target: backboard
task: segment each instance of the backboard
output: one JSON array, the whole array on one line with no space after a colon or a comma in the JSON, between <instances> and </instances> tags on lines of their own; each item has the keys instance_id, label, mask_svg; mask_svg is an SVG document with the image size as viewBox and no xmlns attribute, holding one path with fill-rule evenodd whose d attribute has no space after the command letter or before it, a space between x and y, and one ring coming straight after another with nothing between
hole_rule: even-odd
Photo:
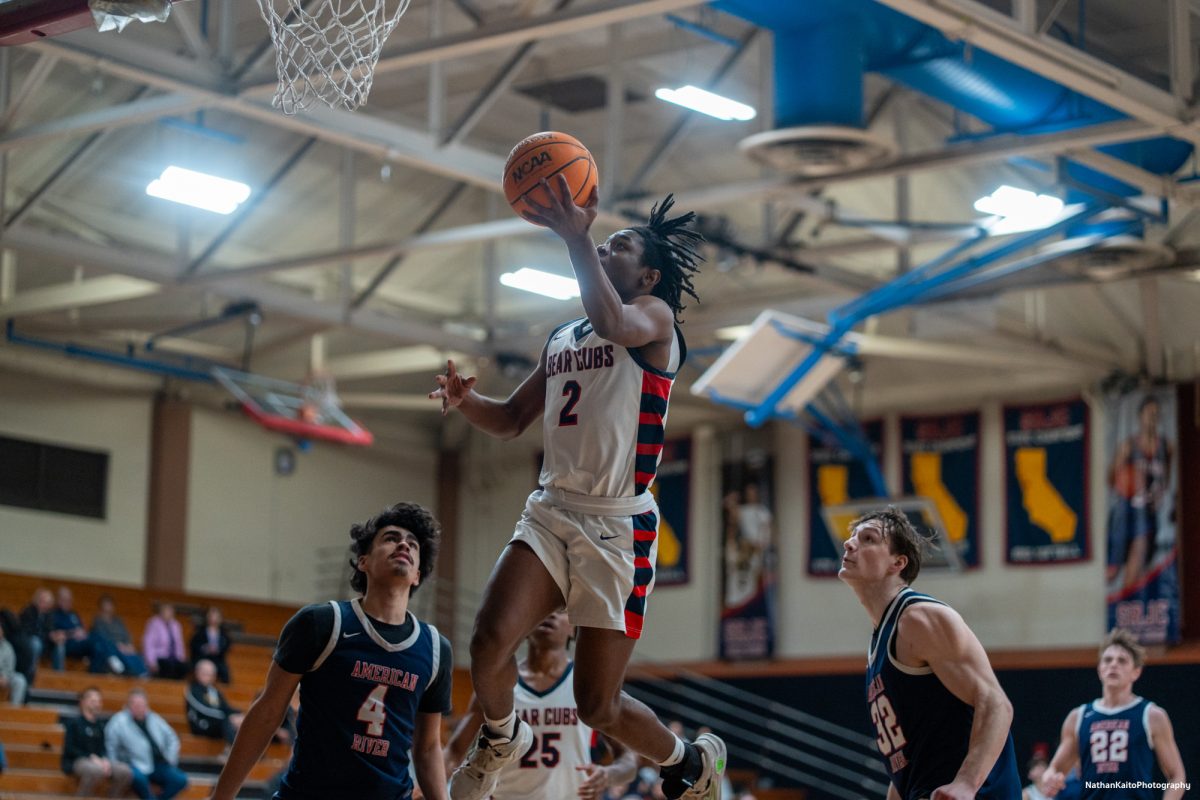
<instances>
[{"instance_id":1,"label":"backboard","mask_svg":"<svg viewBox=\"0 0 1200 800\"><path fill-rule=\"evenodd\" d=\"M734 342L692 386L691 393L742 408L757 407L766 400L782 381L795 372L813 350L812 341L820 341L829 330L826 325L772 310L765 310L754 321L747 332ZM826 351L813 366L771 411L776 415L799 414L844 367L847 360L835 351Z\"/></svg>"},{"instance_id":2,"label":"backboard","mask_svg":"<svg viewBox=\"0 0 1200 800\"><path fill-rule=\"evenodd\" d=\"M236 398L247 415L265 428L300 439L318 439L359 446L370 446L373 442L373 435L343 412L334 392L327 386L314 387L214 366L212 372L213 378Z\"/></svg>"}]
</instances>

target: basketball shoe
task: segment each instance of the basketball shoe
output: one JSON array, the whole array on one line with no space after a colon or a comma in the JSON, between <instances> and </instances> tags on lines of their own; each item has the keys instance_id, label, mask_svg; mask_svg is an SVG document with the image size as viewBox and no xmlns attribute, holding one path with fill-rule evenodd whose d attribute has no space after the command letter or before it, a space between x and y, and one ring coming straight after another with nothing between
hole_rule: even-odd
<instances>
[{"instance_id":1,"label":"basketball shoe","mask_svg":"<svg viewBox=\"0 0 1200 800\"><path fill-rule=\"evenodd\" d=\"M709 733L703 733L691 743L699 750L701 758L701 769L698 777L689 785L686 780L672 779L664 779L662 788L665 796L674 800L721 800L722 779L726 769L727 747L721 738Z\"/></svg>"},{"instance_id":2,"label":"basketball shoe","mask_svg":"<svg viewBox=\"0 0 1200 800\"><path fill-rule=\"evenodd\" d=\"M449 793L451 800L483 800L493 794L498 783L500 770L508 764L524 756L533 743L533 732L528 724L518 718L513 737L510 741L495 743L485 736L482 727L479 736L469 749L461 765L456 768L449 781Z\"/></svg>"}]
</instances>

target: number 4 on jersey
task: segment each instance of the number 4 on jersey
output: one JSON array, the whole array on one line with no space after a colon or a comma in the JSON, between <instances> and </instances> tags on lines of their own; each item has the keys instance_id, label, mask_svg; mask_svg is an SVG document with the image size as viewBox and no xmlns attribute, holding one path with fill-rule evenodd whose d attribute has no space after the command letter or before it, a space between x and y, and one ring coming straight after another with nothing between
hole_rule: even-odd
<instances>
[{"instance_id":1,"label":"number 4 on jersey","mask_svg":"<svg viewBox=\"0 0 1200 800\"><path fill-rule=\"evenodd\" d=\"M357 720L368 723L367 730L367 736L378 737L383 735L387 713L384 699L389 686L382 684L375 687L363 702L357 714Z\"/></svg>"}]
</instances>

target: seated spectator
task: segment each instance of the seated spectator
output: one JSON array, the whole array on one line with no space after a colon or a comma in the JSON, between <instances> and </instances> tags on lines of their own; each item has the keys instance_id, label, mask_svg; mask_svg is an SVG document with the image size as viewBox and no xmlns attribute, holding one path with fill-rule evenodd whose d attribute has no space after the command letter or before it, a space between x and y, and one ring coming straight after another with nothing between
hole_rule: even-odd
<instances>
[{"instance_id":1,"label":"seated spectator","mask_svg":"<svg viewBox=\"0 0 1200 800\"><path fill-rule=\"evenodd\" d=\"M119 674L144 676L148 673L144 662L133 646L127 629L120 617L116 615L113 600L109 595L102 595L98 601L98 611L92 625L91 634L93 649L93 657L91 661L91 671L98 673L109 671Z\"/></svg>"},{"instance_id":2,"label":"seated spectator","mask_svg":"<svg viewBox=\"0 0 1200 800\"><path fill-rule=\"evenodd\" d=\"M17 659L15 650L0 629L0 691L7 691L8 701L14 705L20 705L24 703L27 689L27 682L25 676L17 670Z\"/></svg>"},{"instance_id":3,"label":"seated spectator","mask_svg":"<svg viewBox=\"0 0 1200 800\"><path fill-rule=\"evenodd\" d=\"M52 614L54 603L54 597L50 590L43 587L35 590L31 603L22 610L19 618L20 630L28 649L29 661L22 669L29 685L33 684L38 663L49 642L52 629Z\"/></svg>"},{"instance_id":4,"label":"seated spectator","mask_svg":"<svg viewBox=\"0 0 1200 800\"><path fill-rule=\"evenodd\" d=\"M159 800L170 800L187 787L187 775L177 767L181 742L169 724L150 709L145 690L135 686L129 693L126 707L112 717L106 726L105 735L106 752L110 761L128 764L132 771L132 785L135 793L144 800L151 798L151 783L160 787Z\"/></svg>"},{"instance_id":5,"label":"seated spectator","mask_svg":"<svg viewBox=\"0 0 1200 800\"><path fill-rule=\"evenodd\" d=\"M185 695L185 707L189 728L192 734L215 739L223 739L228 743L232 743L244 716L231 706L223 694L215 685L217 673L214 663L204 658L197 663L194 673L194 677Z\"/></svg>"},{"instance_id":6,"label":"seated spectator","mask_svg":"<svg viewBox=\"0 0 1200 800\"><path fill-rule=\"evenodd\" d=\"M222 612L216 607L209 607L206 611L204 625L196 629L190 641L190 654L193 667L203 659L211 661L217 670L218 680L224 684L230 684L230 674L226 659L226 655L231 645L231 641L223 627Z\"/></svg>"},{"instance_id":7,"label":"seated spectator","mask_svg":"<svg viewBox=\"0 0 1200 800\"><path fill-rule=\"evenodd\" d=\"M52 630L50 637L53 647L51 655L53 669L60 671L64 669L66 658L92 658L92 647L88 633L80 617L73 607L73 594L70 588L63 586L57 590L57 604L52 614Z\"/></svg>"},{"instance_id":8,"label":"seated spectator","mask_svg":"<svg viewBox=\"0 0 1200 800\"><path fill-rule=\"evenodd\" d=\"M189 672L185 657L181 623L176 619L174 606L169 603L159 603L157 614L149 619L146 624L143 639L143 652L147 666L152 674L157 677L175 679L183 678Z\"/></svg>"},{"instance_id":9,"label":"seated spectator","mask_svg":"<svg viewBox=\"0 0 1200 800\"><path fill-rule=\"evenodd\" d=\"M99 717L102 707L102 697L99 688L89 687L81 692L78 699L79 717L64 720L65 733L61 763L62 772L79 778L78 796L90 796L101 781L108 779L110 797L123 797L131 786L133 775L131 768L126 764L110 760L106 755L105 724Z\"/></svg>"}]
</instances>

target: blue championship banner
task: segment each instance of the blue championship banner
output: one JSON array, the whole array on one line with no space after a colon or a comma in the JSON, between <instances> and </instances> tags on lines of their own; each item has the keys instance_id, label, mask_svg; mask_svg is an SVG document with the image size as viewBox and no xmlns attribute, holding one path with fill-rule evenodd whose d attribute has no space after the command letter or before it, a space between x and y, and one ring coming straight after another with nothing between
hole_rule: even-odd
<instances>
[{"instance_id":1,"label":"blue championship banner","mask_svg":"<svg viewBox=\"0 0 1200 800\"><path fill-rule=\"evenodd\" d=\"M666 441L655 480L651 488L659 507L658 547L655 582L656 587L674 586L687 584L689 579L689 515L691 466L690 461L691 441L687 439Z\"/></svg>"},{"instance_id":2,"label":"blue championship banner","mask_svg":"<svg viewBox=\"0 0 1200 800\"><path fill-rule=\"evenodd\" d=\"M979 533L979 441L980 417L978 412L900 418L903 493L927 498L935 505L943 522L948 540L956 549L963 565L968 568L980 566Z\"/></svg>"},{"instance_id":3,"label":"blue championship banner","mask_svg":"<svg viewBox=\"0 0 1200 800\"><path fill-rule=\"evenodd\" d=\"M836 576L840 568L844 540L849 536L848 525L852 520L847 519L845 529L831 531L827 526L822 512L823 508L843 505L851 501L877 497L865 465L837 443L809 435L808 491L810 514L808 571L810 575L822 577ZM882 461L883 424L881 419L863 423L863 428L876 459Z\"/></svg>"},{"instance_id":4,"label":"blue championship banner","mask_svg":"<svg viewBox=\"0 0 1200 800\"><path fill-rule=\"evenodd\" d=\"M1087 514L1088 456L1088 412L1085 402L1075 400L1055 403L1005 407L1003 412L1005 451L1006 532L1006 561L1010 564L1058 564L1090 559Z\"/></svg>"},{"instance_id":5,"label":"blue championship banner","mask_svg":"<svg viewBox=\"0 0 1200 800\"><path fill-rule=\"evenodd\" d=\"M1178 488L1176 395L1173 386L1106 397L1106 451L1108 498L1106 565L1107 626L1126 628L1145 644L1176 643L1180 638L1180 591L1177 567L1176 493Z\"/></svg>"}]
</instances>

